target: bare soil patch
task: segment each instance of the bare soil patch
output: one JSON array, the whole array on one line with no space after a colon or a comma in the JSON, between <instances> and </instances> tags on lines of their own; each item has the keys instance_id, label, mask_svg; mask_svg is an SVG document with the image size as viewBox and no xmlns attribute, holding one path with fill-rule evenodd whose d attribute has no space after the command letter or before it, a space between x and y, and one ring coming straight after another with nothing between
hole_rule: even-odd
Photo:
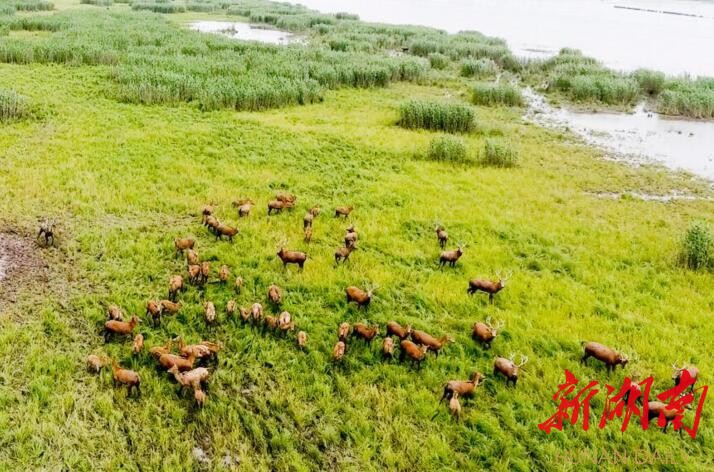
<instances>
[{"instance_id":1,"label":"bare soil patch","mask_svg":"<svg viewBox=\"0 0 714 472\"><path fill-rule=\"evenodd\" d=\"M42 255L43 250L32 237L26 236L17 231L5 228L0 233L0 308L4 308L7 303L15 303L20 289L26 285L36 283L48 283L48 267Z\"/></svg>"}]
</instances>

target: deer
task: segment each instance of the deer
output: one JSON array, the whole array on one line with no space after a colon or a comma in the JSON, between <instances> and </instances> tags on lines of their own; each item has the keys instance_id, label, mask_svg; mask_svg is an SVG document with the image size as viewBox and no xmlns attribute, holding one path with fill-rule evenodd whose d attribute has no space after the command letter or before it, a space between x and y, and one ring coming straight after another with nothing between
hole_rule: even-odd
<instances>
[{"instance_id":1,"label":"deer","mask_svg":"<svg viewBox=\"0 0 714 472\"><path fill-rule=\"evenodd\" d=\"M478 387L486 380L482 373L475 371L468 381L456 380L449 381L445 384L443 394L440 403L445 400L450 400L453 395L457 394L462 397L469 397L473 395L477 387Z\"/></svg>"},{"instance_id":2,"label":"deer","mask_svg":"<svg viewBox=\"0 0 714 472\"><path fill-rule=\"evenodd\" d=\"M662 419L665 422L663 432L666 432L669 423L675 420L677 416L682 416L685 414L674 407L670 407L665 403L657 401L649 401L647 406L648 416L648 421L650 421L654 418L658 418L658 425L661 426ZM680 429L680 435L682 430Z\"/></svg>"},{"instance_id":3,"label":"deer","mask_svg":"<svg viewBox=\"0 0 714 472\"><path fill-rule=\"evenodd\" d=\"M169 284L168 299L171 301L176 301L178 293L184 289L183 278L179 275L173 275L169 280Z\"/></svg>"},{"instance_id":4,"label":"deer","mask_svg":"<svg viewBox=\"0 0 714 472\"><path fill-rule=\"evenodd\" d=\"M335 209L335 217L338 217L342 216L346 218L349 216L353 209L353 207L351 206L340 206Z\"/></svg>"},{"instance_id":5,"label":"deer","mask_svg":"<svg viewBox=\"0 0 714 472\"><path fill-rule=\"evenodd\" d=\"M275 305L279 305L282 300L282 290L276 284L271 284L268 290L268 298L271 303Z\"/></svg>"},{"instance_id":6,"label":"deer","mask_svg":"<svg viewBox=\"0 0 714 472\"><path fill-rule=\"evenodd\" d=\"M143 349L144 345L144 338L143 334L139 333L134 337L134 338L132 346L132 352L135 356L136 355L140 354Z\"/></svg>"},{"instance_id":7,"label":"deer","mask_svg":"<svg viewBox=\"0 0 714 472\"><path fill-rule=\"evenodd\" d=\"M258 323L262 320L263 314L263 308L261 304L256 302L252 305L251 310L251 316L252 320L256 323Z\"/></svg>"},{"instance_id":8,"label":"deer","mask_svg":"<svg viewBox=\"0 0 714 472\"><path fill-rule=\"evenodd\" d=\"M457 421L460 419L461 409L462 411L461 405L458 399L459 394L455 392L449 401L449 409L451 413L456 419Z\"/></svg>"},{"instance_id":9,"label":"deer","mask_svg":"<svg viewBox=\"0 0 714 472\"><path fill-rule=\"evenodd\" d=\"M208 217L212 216L213 214L214 209L213 207L213 203L204 206L202 210L202 223L205 224Z\"/></svg>"},{"instance_id":10,"label":"deer","mask_svg":"<svg viewBox=\"0 0 714 472\"><path fill-rule=\"evenodd\" d=\"M199 257L198 253L194 250L193 249L189 249L186 253L186 260L187 266L196 265L200 264L199 263Z\"/></svg>"},{"instance_id":11,"label":"deer","mask_svg":"<svg viewBox=\"0 0 714 472\"><path fill-rule=\"evenodd\" d=\"M303 269L306 260L308 256L305 252L285 250L284 246L286 242L282 242L280 245L279 252L278 250L277 255L281 260L285 268L289 264L294 264L298 265L300 269Z\"/></svg>"},{"instance_id":12,"label":"deer","mask_svg":"<svg viewBox=\"0 0 714 472\"><path fill-rule=\"evenodd\" d=\"M672 365L673 372L672 377L675 386L677 386L682 382L683 373L686 371L690 377L693 381L690 386L690 392L692 392L695 384L697 380L699 374L699 370L696 366L692 366L684 367L686 366L678 367L677 367L676 363Z\"/></svg>"},{"instance_id":13,"label":"deer","mask_svg":"<svg viewBox=\"0 0 714 472\"><path fill-rule=\"evenodd\" d=\"M340 260L344 263L348 260L352 252L357 249L355 245L351 244L352 245L346 245L345 247L341 247L336 250L334 254L335 262L336 265L339 264Z\"/></svg>"},{"instance_id":14,"label":"deer","mask_svg":"<svg viewBox=\"0 0 714 472\"><path fill-rule=\"evenodd\" d=\"M299 348L304 350L306 348L307 342L307 335L304 331L300 331L297 333L296 340L297 344Z\"/></svg>"},{"instance_id":15,"label":"deer","mask_svg":"<svg viewBox=\"0 0 714 472\"><path fill-rule=\"evenodd\" d=\"M124 318L122 310L119 307L115 305L110 305L108 308L107 312L108 320L123 321L124 321Z\"/></svg>"},{"instance_id":16,"label":"deer","mask_svg":"<svg viewBox=\"0 0 714 472\"><path fill-rule=\"evenodd\" d=\"M421 362L425 359L428 348L427 346L419 346L411 341L405 339L400 342L400 360L403 361L407 356L414 363L421 367Z\"/></svg>"},{"instance_id":17,"label":"deer","mask_svg":"<svg viewBox=\"0 0 714 472\"><path fill-rule=\"evenodd\" d=\"M149 300L146 305L146 314L151 316L152 319L155 326L161 323L161 319L162 311L162 307L160 303L152 300Z\"/></svg>"},{"instance_id":18,"label":"deer","mask_svg":"<svg viewBox=\"0 0 714 472\"><path fill-rule=\"evenodd\" d=\"M41 237L44 239L44 243L46 247L50 246L54 246L54 220L46 220L40 224L39 230L36 239L40 239Z\"/></svg>"},{"instance_id":19,"label":"deer","mask_svg":"<svg viewBox=\"0 0 714 472\"><path fill-rule=\"evenodd\" d=\"M222 285L226 284L229 277L230 273L228 266L224 264L220 267L218 275L219 279L219 283Z\"/></svg>"},{"instance_id":20,"label":"deer","mask_svg":"<svg viewBox=\"0 0 714 472\"><path fill-rule=\"evenodd\" d=\"M87 355L86 362L87 370L92 373L99 374L102 368L108 363L107 359L94 354Z\"/></svg>"},{"instance_id":21,"label":"deer","mask_svg":"<svg viewBox=\"0 0 714 472\"><path fill-rule=\"evenodd\" d=\"M195 240L191 238L175 238L174 243L175 249L177 254L179 253L183 253L183 251L193 249L195 245Z\"/></svg>"},{"instance_id":22,"label":"deer","mask_svg":"<svg viewBox=\"0 0 714 472\"><path fill-rule=\"evenodd\" d=\"M356 242L358 238L358 234L355 229L354 225L350 225L346 230L346 234L344 239L344 243L345 247L355 246Z\"/></svg>"},{"instance_id":23,"label":"deer","mask_svg":"<svg viewBox=\"0 0 714 472\"><path fill-rule=\"evenodd\" d=\"M445 247L449 237L443 226L438 223L435 224L435 229L439 244L442 249Z\"/></svg>"},{"instance_id":24,"label":"deer","mask_svg":"<svg viewBox=\"0 0 714 472\"><path fill-rule=\"evenodd\" d=\"M590 356L605 364L608 372L614 371L617 365L622 365L623 369L628 362L628 357L602 344L595 342L587 342L583 344L584 354L580 362L584 364Z\"/></svg>"},{"instance_id":25,"label":"deer","mask_svg":"<svg viewBox=\"0 0 714 472\"><path fill-rule=\"evenodd\" d=\"M485 349L491 349L491 344L496 337L499 331L505 324L503 320L499 320L495 325L491 325L491 317L488 317L485 322L477 322L473 325L472 332L472 338L483 345Z\"/></svg>"},{"instance_id":26,"label":"deer","mask_svg":"<svg viewBox=\"0 0 714 472\"><path fill-rule=\"evenodd\" d=\"M347 322L343 322L339 325L338 330L338 340L345 342L351 330L351 325Z\"/></svg>"},{"instance_id":27,"label":"deer","mask_svg":"<svg viewBox=\"0 0 714 472\"><path fill-rule=\"evenodd\" d=\"M308 227L304 229L304 242L306 243L310 243L312 238L313 232L312 227Z\"/></svg>"},{"instance_id":28,"label":"deer","mask_svg":"<svg viewBox=\"0 0 714 472\"><path fill-rule=\"evenodd\" d=\"M408 338L412 331L412 327L408 325L404 328L395 321L389 321L386 326L387 336L395 336L402 340Z\"/></svg>"},{"instance_id":29,"label":"deer","mask_svg":"<svg viewBox=\"0 0 714 472\"><path fill-rule=\"evenodd\" d=\"M115 388L119 384L127 385L127 396L131 396L132 389L136 389L137 396L141 394L140 387L140 378L138 374L132 370L121 368L113 359L111 366L112 366L113 382Z\"/></svg>"},{"instance_id":30,"label":"deer","mask_svg":"<svg viewBox=\"0 0 714 472\"><path fill-rule=\"evenodd\" d=\"M346 297L348 303L352 302L356 303L359 308L367 308L371 302L372 296L377 291L377 286L368 286L366 291L354 286L350 286L345 289Z\"/></svg>"},{"instance_id":31,"label":"deer","mask_svg":"<svg viewBox=\"0 0 714 472\"><path fill-rule=\"evenodd\" d=\"M388 336L383 339L382 346L382 354L385 359L387 358L391 359L393 357L394 351L394 342L392 338Z\"/></svg>"},{"instance_id":32,"label":"deer","mask_svg":"<svg viewBox=\"0 0 714 472\"><path fill-rule=\"evenodd\" d=\"M346 346L344 342L342 341L338 341L333 348L332 353L332 357L335 362L338 362L342 360L344 356L346 350Z\"/></svg>"},{"instance_id":33,"label":"deer","mask_svg":"<svg viewBox=\"0 0 714 472\"><path fill-rule=\"evenodd\" d=\"M454 342L453 338L446 336L442 336L441 338L437 339L423 331L417 330L413 330L411 333L411 338L414 342L418 344L427 346L428 350L434 352L436 357L438 357L439 352L447 342Z\"/></svg>"},{"instance_id":34,"label":"deer","mask_svg":"<svg viewBox=\"0 0 714 472\"><path fill-rule=\"evenodd\" d=\"M459 258L463 255L463 250L466 246L461 243L457 244L457 249L453 250L443 251L440 256L439 263L439 267L441 268L448 264L452 267L454 267Z\"/></svg>"},{"instance_id":35,"label":"deer","mask_svg":"<svg viewBox=\"0 0 714 472\"><path fill-rule=\"evenodd\" d=\"M226 236L231 243L233 242L233 237L240 232L238 228L232 227L228 225L219 224L215 229L216 240L222 240L222 236Z\"/></svg>"},{"instance_id":36,"label":"deer","mask_svg":"<svg viewBox=\"0 0 714 472\"><path fill-rule=\"evenodd\" d=\"M215 322L216 320L216 311L215 306L213 302L207 301L209 302L204 303L204 316L207 323L211 324Z\"/></svg>"},{"instance_id":37,"label":"deer","mask_svg":"<svg viewBox=\"0 0 714 472\"><path fill-rule=\"evenodd\" d=\"M514 354L512 353L509 358L497 357L494 362L494 375L499 374L506 378L506 386L511 382L515 388L517 382L520 369L528 362L528 357L521 355L520 362L518 365L514 361Z\"/></svg>"},{"instance_id":38,"label":"deer","mask_svg":"<svg viewBox=\"0 0 714 472\"><path fill-rule=\"evenodd\" d=\"M363 323L356 323L353 325L352 336L358 337L369 343L379 334L379 326L377 325L370 327Z\"/></svg>"},{"instance_id":39,"label":"deer","mask_svg":"<svg viewBox=\"0 0 714 472\"><path fill-rule=\"evenodd\" d=\"M240 218L249 216L250 212L252 208L255 204L253 200L249 199L241 199L232 203L233 207L238 207L238 217Z\"/></svg>"},{"instance_id":40,"label":"deer","mask_svg":"<svg viewBox=\"0 0 714 472\"><path fill-rule=\"evenodd\" d=\"M501 277L500 272L496 272L497 280L493 281L485 279L473 279L469 281L469 286L467 290L468 295L472 295L478 291L481 291L489 294L489 301L493 303L494 296L504 288L511 275L511 272L505 277Z\"/></svg>"},{"instance_id":41,"label":"deer","mask_svg":"<svg viewBox=\"0 0 714 472\"><path fill-rule=\"evenodd\" d=\"M139 322L138 318L134 315L129 322L120 321L114 320L110 320L105 322L104 329L104 339L106 343L112 334L125 335L123 336L131 335L134 329Z\"/></svg>"}]
</instances>

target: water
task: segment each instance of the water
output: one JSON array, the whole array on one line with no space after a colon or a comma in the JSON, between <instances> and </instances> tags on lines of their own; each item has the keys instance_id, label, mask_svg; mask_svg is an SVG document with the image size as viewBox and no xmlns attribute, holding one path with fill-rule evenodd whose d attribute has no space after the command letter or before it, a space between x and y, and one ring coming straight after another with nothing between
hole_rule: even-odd
<instances>
[{"instance_id":1,"label":"water","mask_svg":"<svg viewBox=\"0 0 714 472\"><path fill-rule=\"evenodd\" d=\"M399 24L416 24L430 26L453 32L470 29L506 39L509 46L517 55L541 57L555 54L561 47L575 47L618 70L633 70L640 67L652 68L673 75L684 74L714 76L714 55L711 51L714 44L714 1L676 0L298 0L305 6L325 12L346 11L359 14L362 20Z\"/></svg>"},{"instance_id":2,"label":"water","mask_svg":"<svg viewBox=\"0 0 714 472\"><path fill-rule=\"evenodd\" d=\"M245 23L221 21L198 21L190 23L189 27L195 30L207 33L222 34L232 38L244 40L252 40L272 44L283 45L302 41L300 37L288 32L252 25Z\"/></svg>"},{"instance_id":3,"label":"water","mask_svg":"<svg viewBox=\"0 0 714 472\"><path fill-rule=\"evenodd\" d=\"M545 126L568 129L584 138L585 140L610 152L611 157L637 163L657 162L673 169L683 169L714 181L714 123L708 122L665 118L654 113L649 113L641 106L636 109L634 113L592 112L579 112L564 108L555 108L547 104L546 99L527 89L525 95L529 102L529 111L527 116L534 121Z\"/></svg>"},{"instance_id":4,"label":"water","mask_svg":"<svg viewBox=\"0 0 714 472\"><path fill-rule=\"evenodd\" d=\"M325 12L345 11L359 14L362 20L400 24L416 24L437 27L451 32L474 30L506 39L516 55L543 57L555 54L561 47L575 47L616 69L627 70L646 67L672 74L714 75L714 1L670 0L360 0L299 0L306 6ZM674 119L648 113L641 106L633 113L580 112L548 106L542 97L527 91L531 107L527 115L535 121L546 126L569 129L593 144L605 149L612 158L635 162L657 162L674 169L683 169L714 181L714 122Z\"/></svg>"}]
</instances>

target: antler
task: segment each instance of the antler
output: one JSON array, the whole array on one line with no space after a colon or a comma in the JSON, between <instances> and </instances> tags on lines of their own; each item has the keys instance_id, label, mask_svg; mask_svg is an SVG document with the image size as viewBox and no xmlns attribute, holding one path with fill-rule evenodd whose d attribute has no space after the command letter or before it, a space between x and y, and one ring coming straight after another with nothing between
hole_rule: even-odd
<instances>
[{"instance_id":1,"label":"antler","mask_svg":"<svg viewBox=\"0 0 714 472\"><path fill-rule=\"evenodd\" d=\"M513 362L515 357L515 352L511 352L508 358L511 362Z\"/></svg>"},{"instance_id":2,"label":"antler","mask_svg":"<svg viewBox=\"0 0 714 472\"><path fill-rule=\"evenodd\" d=\"M499 320L494 327L491 328L495 331L502 329L505 324L505 321L503 320Z\"/></svg>"},{"instance_id":3,"label":"antler","mask_svg":"<svg viewBox=\"0 0 714 472\"><path fill-rule=\"evenodd\" d=\"M506 276L502 279L506 281L508 280L512 277L513 273L512 271L508 271Z\"/></svg>"},{"instance_id":4,"label":"antler","mask_svg":"<svg viewBox=\"0 0 714 472\"><path fill-rule=\"evenodd\" d=\"M493 329L493 326L491 324L491 316L488 316L485 321L484 324L486 324L489 329Z\"/></svg>"},{"instance_id":5,"label":"antler","mask_svg":"<svg viewBox=\"0 0 714 472\"><path fill-rule=\"evenodd\" d=\"M518 367L522 367L524 365L528 362L528 357L523 355L521 355L521 361L519 365L518 363Z\"/></svg>"},{"instance_id":6,"label":"antler","mask_svg":"<svg viewBox=\"0 0 714 472\"><path fill-rule=\"evenodd\" d=\"M672 363L672 368L675 372L683 369L679 367L678 368L676 363L674 363L673 365Z\"/></svg>"}]
</instances>

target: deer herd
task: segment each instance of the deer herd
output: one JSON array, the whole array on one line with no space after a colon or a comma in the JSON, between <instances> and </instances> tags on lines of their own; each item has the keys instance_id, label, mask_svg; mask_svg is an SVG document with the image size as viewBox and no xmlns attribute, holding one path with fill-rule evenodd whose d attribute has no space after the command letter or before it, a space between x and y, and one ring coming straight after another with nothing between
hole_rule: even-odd
<instances>
[{"instance_id":1,"label":"deer herd","mask_svg":"<svg viewBox=\"0 0 714 472\"><path fill-rule=\"evenodd\" d=\"M187 346L179 337L148 350L159 366L176 381L181 390L188 388L193 389L196 405L203 406L207 400L206 389L211 372L207 367L194 365L216 359L222 345L209 341ZM399 360L419 367L431 352L435 356L454 339L446 335L438 337L391 320L384 327L384 336L380 343L383 360L395 359L395 349L399 350ZM283 290L272 283L267 290L267 300L277 315L266 314L261 303L255 302L249 307L240 307L233 298L226 303L225 312L228 319L239 319L246 324L283 335L295 331L295 322L289 312L279 309L283 299ZM132 338L132 354L139 356L144 349L144 335L134 333L140 321L135 314L127 320L119 307L112 305L108 307L103 333L105 343L114 337ZM358 340L369 346L382 332L381 326L359 322L351 324L346 321L338 325L337 340L330 355L335 363L344 361L348 349L348 341ZM208 283L211 272L210 262L200 260L194 238L178 238L174 240L175 253L185 255L187 282L201 289ZM174 275L169 278L167 300L148 300L145 311L155 325L161 325L162 315L176 315L184 306L177 298L188 288L182 275ZM469 380L450 380L444 386L441 401L448 401L449 411L458 418L461 413L460 399L472 397L479 386L488 379L476 370ZM140 395L140 377L135 371L120 367L116 361L103 356L92 354L87 357L87 369L98 374L104 366L111 365L114 384L127 386L129 396L134 391ZM581 364L591 357L602 363L609 373L619 365L625 368L629 357L597 342L585 342ZM503 377L506 385L516 386L520 374L528 360L523 354L517 363L513 353L508 357L494 357L493 375ZM494 321L489 317L472 325L471 338L485 349L489 349L506 323L502 320ZM463 255L466 245L460 242L455 249L445 250L450 237L441 224L436 223L435 232L441 251L438 261L438 268L454 267ZM495 296L504 289L512 274L503 275L497 271L495 280L475 278L468 281L467 295L485 292L492 304ZM212 204L203 208L200 221L219 240L225 236L231 243L240 229L218 221ZM366 311L373 300L378 286L364 282L363 287L349 286L345 288L346 302ZM346 230L342 245L334 253L335 265L347 262L352 252L357 249L358 232L351 223ZM308 259L308 253L287 249L285 239L278 246L277 257L285 267L294 265L303 270ZM267 214L271 215L296 207L296 196L281 191L267 205ZM320 212L319 206L312 206L303 217L304 242L311 243L313 225ZM685 370L695 382L700 372L695 366L673 366L672 380L678 385ZM248 217L256 203L251 199L240 199L232 203L240 218ZM218 313L215 304L207 299L203 304L204 321L210 326L218 321ZM218 271L218 283L225 287L230 277L230 268L223 263ZM339 206L334 209L334 218L350 218L353 206ZM299 349L307 349L308 339L306 331L298 331L294 339ZM243 279L237 275L233 288L239 294L243 288ZM52 226L46 225L39 230L41 235L52 237ZM173 343L178 343L178 353L172 353ZM649 411L659 410L653 403Z\"/></svg>"}]
</instances>

